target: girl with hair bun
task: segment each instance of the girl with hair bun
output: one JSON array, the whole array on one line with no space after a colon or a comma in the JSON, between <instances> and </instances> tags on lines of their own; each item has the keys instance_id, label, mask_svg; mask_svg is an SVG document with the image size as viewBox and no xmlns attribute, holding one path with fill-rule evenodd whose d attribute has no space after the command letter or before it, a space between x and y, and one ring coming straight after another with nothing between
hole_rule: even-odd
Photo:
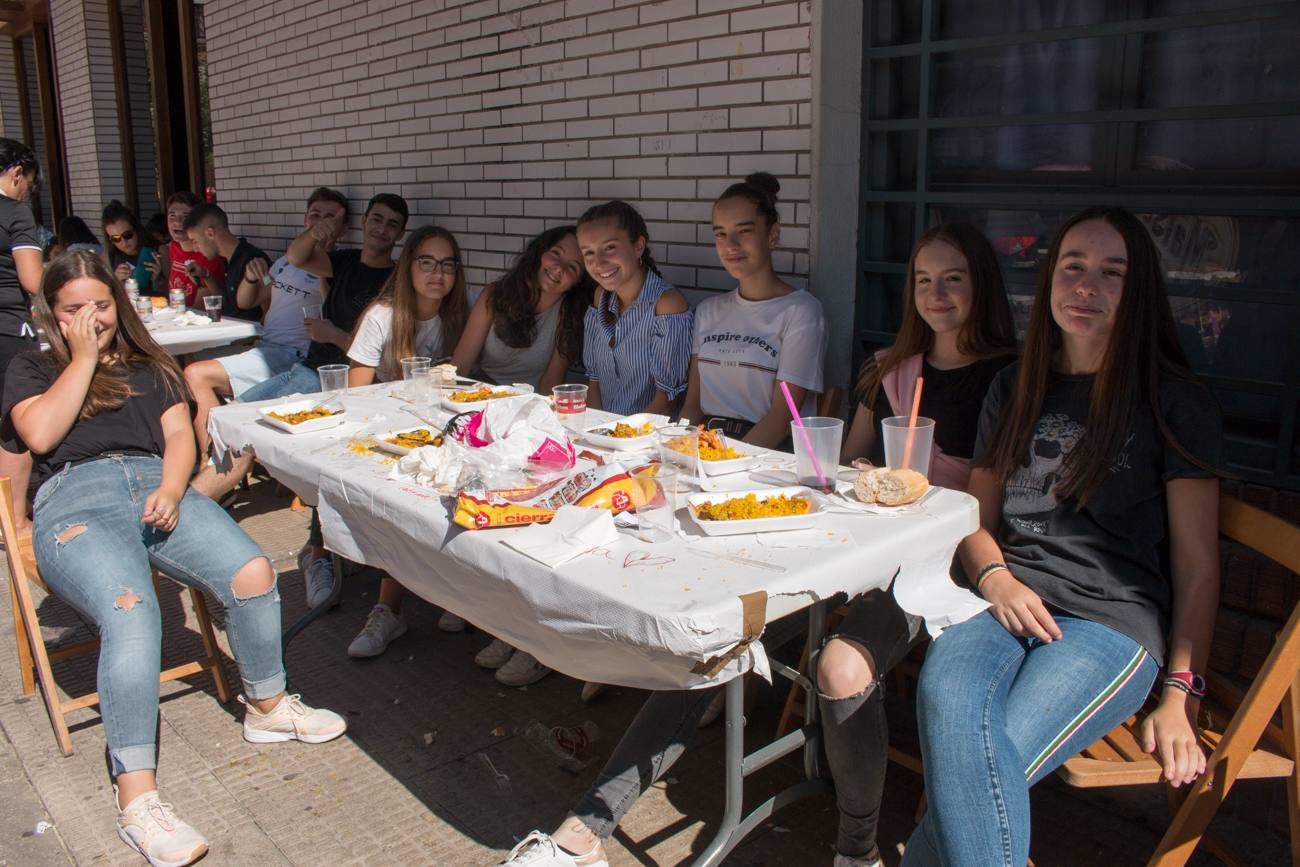
<instances>
[{"instance_id":1,"label":"girl with hair bun","mask_svg":"<svg viewBox=\"0 0 1300 867\"><path fill-rule=\"evenodd\" d=\"M585 267L599 287L594 302L585 317L583 359L589 378L588 406L624 415L640 412L669 414L686 389L690 355L692 317L685 297L662 278L649 251L647 226L641 215L628 203L615 200L588 209L577 222L577 236Z\"/></svg>"},{"instance_id":2,"label":"girl with hair bun","mask_svg":"<svg viewBox=\"0 0 1300 867\"><path fill-rule=\"evenodd\" d=\"M773 175L760 171L727 188L713 206L712 227L717 253L727 273L739 283L736 290L704 300L695 312L692 358L682 416L723 429L726 434L764 447L777 447L788 439L791 414L778 383L785 381L796 403L812 412L816 394L822 390L823 362L826 346L825 321L819 301L809 292L797 290L782 280L773 269L772 254L781 236L776 200L781 185Z\"/></svg>"}]
</instances>

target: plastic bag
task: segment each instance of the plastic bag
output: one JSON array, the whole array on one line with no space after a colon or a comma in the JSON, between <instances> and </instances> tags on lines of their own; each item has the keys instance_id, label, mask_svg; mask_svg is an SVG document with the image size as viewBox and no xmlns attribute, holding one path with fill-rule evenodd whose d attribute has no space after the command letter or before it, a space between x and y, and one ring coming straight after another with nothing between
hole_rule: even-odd
<instances>
[{"instance_id":1,"label":"plastic bag","mask_svg":"<svg viewBox=\"0 0 1300 867\"><path fill-rule=\"evenodd\" d=\"M576 454L568 435L545 398L534 394L493 400L482 410L468 415L464 421L454 426L453 435L456 441L466 446L465 463L477 474L480 487L487 489L522 488L538 482L562 477L575 466Z\"/></svg>"}]
</instances>

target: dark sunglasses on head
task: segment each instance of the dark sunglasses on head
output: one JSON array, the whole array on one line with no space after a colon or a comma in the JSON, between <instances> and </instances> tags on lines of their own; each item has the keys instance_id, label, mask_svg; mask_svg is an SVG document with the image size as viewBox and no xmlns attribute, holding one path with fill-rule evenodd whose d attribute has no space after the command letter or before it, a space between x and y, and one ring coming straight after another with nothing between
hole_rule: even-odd
<instances>
[{"instance_id":1,"label":"dark sunglasses on head","mask_svg":"<svg viewBox=\"0 0 1300 867\"><path fill-rule=\"evenodd\" d=\"M133 240L136 236L133 230L129 229L120 234L114 234L110 233L108 237L111 242L115 244Z\"/></svg>"}]
</instances>

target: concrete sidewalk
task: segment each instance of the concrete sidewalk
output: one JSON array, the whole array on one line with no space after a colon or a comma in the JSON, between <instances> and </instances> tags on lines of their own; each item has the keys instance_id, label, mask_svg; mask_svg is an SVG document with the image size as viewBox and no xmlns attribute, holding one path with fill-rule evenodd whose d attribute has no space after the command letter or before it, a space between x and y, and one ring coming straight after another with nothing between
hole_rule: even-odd
<instances>
[{"instance_id":1,"label":"concrete sidewalk","mask_svg":"<svg viewBox=\"0 0 1300 867\"><path fill-rule=\"evenodd\" d=\"M597 751L605 757L640 705L644 693L612 687L586 707L579 700L580 683L558 674L521 691L502 687L473 663L473 655L491 639L483 632L447 635L436 631L437 610L414 598L406 604L409 632L378 660L352 661L344 652L377 595L377 575L365 572L348 579L340 609L326 615L296 640L286 662L292 689L309 702L346 714L351 731L332 744L255 746L241 740L239 704L219 705L207 676L164 686L160 718L160 783L165 798L212 842L205 864L394 864L489 865L532 828L552 829L598 772L598 763L573 776L520 732L533 720L550 725L593 721L603 733ZM10 609L0 614L0 865L143 864L116 836L102 727L93 707L75 716L73 757L60 757L40 696L21 698ZM1035 789L1035 862L1046 865L1141 865L1157 840L1166 815L1162 791L1079 793L1052 780ZM702 730L684 759L633 808L610 847L613 865L688 863L710 838L722 808L722 725ZM830 796L786 808L741 845L727 862L736 865L830 865L837 816ZM307 515L287 509L288 496L266 482L243 494L234 514L272 558L280 572L285 624L303 613L303 584L294 558L306 536ZM922 789L917 776L892 767L880 839L889 865L895 863ZM1287 842L1227 815L1214 825L1252 865L1290 864ZM163 583L164 662L200 647L193 622L182 627L181 589ZM774 730L784 690L764 686L751 718L750 731L766 737ZM793 756L756 775L750 803L801 776ZM61 687L79 693L94 689L93 656L54 666ZM1286 811L1285 791L1279 783L1247 783L1252 811ZM78 635L80 622L61 601L41 602L41 617ZM228 659L229 682L238 684L237 669ZM1200 853L1193 864L1219 863ZM487 761L509 782L498 784ZM54 827L35 833L42 820Z\"/></svg>"}]
</instances>

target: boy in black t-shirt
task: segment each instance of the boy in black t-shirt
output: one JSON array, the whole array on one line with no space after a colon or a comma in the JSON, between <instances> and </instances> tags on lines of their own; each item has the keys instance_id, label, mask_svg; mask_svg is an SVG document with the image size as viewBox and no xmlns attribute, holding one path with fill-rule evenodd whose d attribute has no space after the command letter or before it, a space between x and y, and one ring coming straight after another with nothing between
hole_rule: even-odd
<instances>
[{"instance_id":1,"label":"boy in black t-shirt","mask_svg":"<svg viewBox=\"0 0 1300 867\"><path fill-rule=\"evenodd\" d=\"M204 286L203 295L220 295L222 299L222 315L259 322L264 314L260 307L242 308L237 305L236 294L240 283L244 278L247 266L252 259L262 259L268 266L272 263L265 253L242 237L238 238L230 231L227 215L217 204L203 203L194 208L185 219L184 227L191 243L208 259L222 258L227 262L223 282L219 284L211 275L202 275Z\"/></svg>"},{"instance_id":2,"label":"boy in black t-shirt","mask_svg":"<svg viewBox=\"0 0 1300 867\"><path fill-rule=\"evenodd\" d=\"M371 198L363 217L361 249L326 252L326 246L337 230L333 221L323 219L306 230L291 243L286 253L289 263L329 280L322 309L324 318L305 320L306 329L312 340L306 357L287 371L250 389L239 396L242 401L248 402L320 390L316 369L325 364L347 363L346 353L351 344L353 329L361 313L378 294L393 268L392 250L404 232L409 213L406 201L396 194L381 193Z\"/></svg>"}]
</instances>

